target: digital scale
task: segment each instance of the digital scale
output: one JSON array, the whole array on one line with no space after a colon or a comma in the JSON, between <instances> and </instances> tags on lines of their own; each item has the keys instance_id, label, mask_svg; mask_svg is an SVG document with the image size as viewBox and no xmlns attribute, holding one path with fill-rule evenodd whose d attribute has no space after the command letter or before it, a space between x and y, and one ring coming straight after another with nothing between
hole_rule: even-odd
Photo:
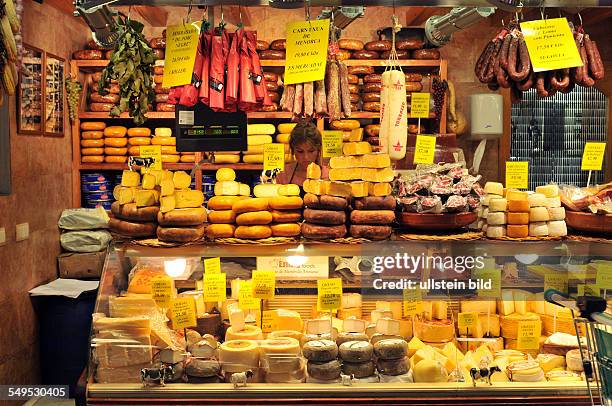
<instances>
[{"instance_id":1,"label":"digital scale","mask_svg":"<svg viewBox=\"0 0 612 406\"><path fill-rule=\"evenodd\" d=\"M182 152L227 151L243 151L247 149L247 117L245 112L216 112L201 103L197 103L193 108L176 105L175 132L177 139L177 151Z\"/></svg>"}]
</instances>

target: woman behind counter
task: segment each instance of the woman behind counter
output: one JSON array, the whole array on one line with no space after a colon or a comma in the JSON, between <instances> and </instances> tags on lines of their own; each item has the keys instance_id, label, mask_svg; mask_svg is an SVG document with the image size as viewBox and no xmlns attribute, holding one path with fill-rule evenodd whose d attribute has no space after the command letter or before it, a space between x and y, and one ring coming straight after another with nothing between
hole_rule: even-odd
<instances>
[{"instance_id":1,"label":"woman behind counter","mask_svg":"<svg viewBox=\"0 0 612 406\"><path fill-rule=\"evenodd\" d=\"M328 179L328 168L322 165L322 138L321 134L315 125L311 122L303 120L298 123L291 132L289 141L291 152L295 157L297 162L286 164L283 172L279 173L276 179L278 184L296 184L301 187L306 179L307 169L308 165L313 162L322 167L322 179Z\"/></svg>"}]
</instances>

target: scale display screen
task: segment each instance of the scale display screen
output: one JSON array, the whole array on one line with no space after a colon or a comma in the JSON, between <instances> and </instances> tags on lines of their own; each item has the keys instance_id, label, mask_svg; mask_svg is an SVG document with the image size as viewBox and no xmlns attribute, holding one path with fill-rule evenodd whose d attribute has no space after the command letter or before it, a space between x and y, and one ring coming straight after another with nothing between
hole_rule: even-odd
<instances>
[{"instance_id":1,"label":"scale display screen","mask_svg":"<svg viewBox=\"0 0 612 406\"><path fill-rule=\"evenodd\" d=\"M199 102L192 108L177 105L175 125L177 140L177 151L184 152L217 151L241 151L247 149L247 118L245 112L216 112Z\"/></svg>"}]
</instances>

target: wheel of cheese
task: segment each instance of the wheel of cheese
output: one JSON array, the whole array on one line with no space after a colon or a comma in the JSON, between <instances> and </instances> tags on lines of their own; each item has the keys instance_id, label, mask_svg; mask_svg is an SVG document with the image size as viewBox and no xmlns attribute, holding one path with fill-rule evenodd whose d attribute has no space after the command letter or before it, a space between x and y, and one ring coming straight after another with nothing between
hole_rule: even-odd
<instances>
[{"instance_id":1,"label":"wheel of cheese","mask_svg":"<svg viewBox=\"0 0 612 406\"><path fill-rule=\"evenodd\" d=\"M335 339L333 338L331 333L325 333L321 334L303 334L302 338L300 339L300 343L302 347L307 343L311 341L324 340L329 340L333 341Z\"/></svg>"},{"instance_id":2,"label":"wheel of cheese","mask_svg":"<svg viewBox=\"0 0 612 406\"><path fill-rule=\"evenodd\" d=\"M559 196L554 196L556 197L551 197L547 198L546 207L550 209L551 208L556 208L561 207L561 200Z\"/></svg>"},{"instance_id":3,"label":"wheel of cheese","mask_svg":"<svg viewBox=\"0 0 612 406\"><path fill-rule=\"evenodd\" d=\"M330 123L330 127L333 129L338 130L348 131L360 128L360 122L357 120L335 120Z\"/></svg>"},{"instance_id":4,"label":"wheel of cheese","mask_svg":"<svg viewBox=\"0 0 612 406\"><path fill-rule=\"evenodd\" d=\"M214 196L208 200L207 206L209 210L219 211L220 210L226 210L231 211L233 203L237 202L236 201L245 199L247 197L241 196Z\"/></svg>"},{"instance_id":5,"label":"wheel of cheese","mask_svg":"<svg viewBox=\"0 0 612 406\"><path fill-rule=\"evenodd\" d=\"M484 191L488 194L494 194L500 196L504 195L503 194L503 184L496 182L486 182L484 187Z\"/></svg>"},{"instance_id":6,"label":"wheel of cheese","mask_svg":"<svg viewBox=\"0 0 612 406\"><path fill-rule=\"evenodd\" d=\"M240 214L236 217L236 224L239 226L266 225L272 222L272 216L270 212L266 211L257 211L255 212L248 212Z\"/></svg>"},{"instance_id":7,"label":"wheel of cheese","mask_svg":"<svg viewBox=\"0 0 612 406\"><path fill-rule=\"evenodd\" d=\"M504 198L496 198L494 199L490 199L488 209L489 207L489 212L505 212L507 208L507 200Z\"/></svg>"},{"instance_id":8,"label":"wheel of cheese","mask_svg":"<svg viewBox=\"0 0 612 406\"><path fill-rule=\"evenodd\" d=\"M232 373L241 372L258 368L259 364L260 355L257 342L253 341L250 339L232 339L234 340L225 341L219 348L219 358L223 371ZM257 327L247 325L247 327Z\"/></svg>"},{"instance_id":9,"label":"wheel of cheese","mask_svg":"<svg viewBox=\"0 0 612 406\"><path fill-rule=\"evenodd\" d=\"M301 362L300 357L300 342L294 338L283 337L283 338L270 339L264 340L259 343L260 353L260 363L261 367L268 371L272 371L278 373L289 373L299 370Z\"/></svg>"},{"instance_id":10,"label":"wheel of cheese","mask_svg":"<svg viewBox=\"0 0 612 406\"><path fill-rule=\"evenodd\" d=\"M187 375L195 377L205 378L218 376L220 374L221 366L216 359L205 359L191 358L185 369Z\"/></svg>"},{"instance_id":11,"label":"wheel of cheese","mask_svg":"<svg viewBox=\"0 0 612 406\"><path fill-rule=\"evenodd\" d=\"M81 162L86 163L100 163L104 162L104 156L102 155L90 155L88 156L82 156L81 158Z\"/></svg>"},{"instance_id":12,"label":"wheel of cheese","mask_svg":"<svg viewBox=\"0 0 612 406\"><path fill-rule=\"evenodd\" d=\"M549 215L548 209L545 207L531 207L530 210L529 220L531 223L549 221L550 218Z\"/></svg>"},{"instance_id":13,"label":"wheel of cheese","mask_svg":"<svg viewBox=\"0 0 612 406\"><path fill-rule=\"evenodd\" d=\"M369 338L366 333L346 332L340 332L336 339L336 343L340 348L344 343L349 342L354 342L363 341L368 342Z\"/></svg>"},{"instance_id":14,"label":"wheel of cheese","mask_svg":"<svg viewBox=\"0 0 612 406\"><path fill-rule=\"evenodd\" d=\"M507 224L512 225L528 225L529 223L529 213L525 212L526 213L516 212L508 212L507 215Z\"/></svg>"},{"instance_id":15,"label":"wheel of cheese","mask_svg":"<svg viewBox=\"0 0 612 406\"><path fill-rule=\"evenodd\" d=\"M267 211L269 207L269 203L267 198L250 198L237 201L232 205L232 209L236 214L240 214L248 212Z\"/></svg>"},{"instance_id":16,"label":"wheel of cheese","mask_svg":"<svg viewBox=\"0 0 612 406\"><path fill-rule=\"evenodd\" d=\"M268 238L272 236L272 232L269 226L261 225L254 226L241 226L237 227L234 233L236 238L247 239L263 239Z\"/></svg>"},{"instance_id":17,"label":"wheel of cheese","mask_svg":"<svg viewBox=\"0 0 612 406\"><path fill-rule=\"evenodd\" d=\"M235 228L234 224L209 224L206 231L207 237L211 239L220 238L231 238L234 236ZM210 220L210 213L209 218Z\"/></svg>"},{"instance_id":18,"label":"wheel of cheese","mask_svg":"<svg viewBox=\"0 0 612 406\"><path fill-rule=\"evenodd\" d=\"M176 155L181 154L176 150L176 146L164 145L162 146L161 147L161 152L163 156L165 154L170 155Z\"/></svg>"},{"instance_id":19,"label":"wheel of cheese","mask_svg":"<svg viewBox=\"0 0 612 406\"><path fill-rule=\"evenodd\" d=\"M272 217L272 221L275 223L294 223L302 220L302 214L301 210L270 210Z\"/></svg>"},{"instance_id":20,"label":"wheel of cheese","mask_svg":"<svg viewBox=\"0 0 612 406\"><path fill-rule=\"evenodd\" d=\"M447 342L453 340L455 331L453 323L449 320L432 320L430 321L425 320L421 321L415 321L415 335L421 340L427 342Z\"/></svg>"},{"instance_id":21,"label":"wheel of cheese","mask_svg":"<svg viewBox=\"0 0 612 406\"><path fill-rule=\"evenodd\" d=\"M81 155L103 155L104 153L104 148L81 148Z\"/></svg>"},{"instance_id":22,"label":"wheel of cheese","mask_svg":"<svg viewBox=\"0 0 612 406\"><path fill-rule=\"evenodd\" d=\"M116 217L125 220L139 222L153 222L157 220L157 216L160 208L156 206L144 207L137 207L136 203L131 203L120 205L118 201L114 201L111 206L111 213Z\"/></svg>"},{"instance_id":23,"label":"wheel of cheese","mask_svg":"<svg viewBox=\"0 0 612 406\"><path fill-rule=\"evenodd\" d=\"M304 218L307 222L315 224L328 225L343 225L346 221L346 216L345 212L341 211L324 210L314 209L305 209L303 213Z\"/></svg>"},{"instance_id":24,"label":"wheel of cheese","mask_svg":"<svg viewBox=\"0 0 612 406\"><path fill-rule=\"evenodd\" d=\"M343 238L347 234L347 230L345 225L343 224L335 226L329 226L314 224L302 223L301 234L306 238L314 240L328 240L338 238Z\"/></svg>"},{"instance_id":25,"label":"wheel of cheese","mask_svg":"<svg viewBox=\"0 0 612 406\"><path fill-rule=\"evenodd\" d=\"M314 340L308 342L304 344L302 350L304 357L310 361L317 362L325 362L330 361L334 359L338 356L338 347L334 341L328 340Z\"/></svg>"},{"instance_id":26,"label":"wheel of cheese","mask_svg":"<svg viewBox=\"0 0 612 406\"><path fill-rule=\"evenodd\" d=\"M361 362L357 363L345 362L342 363L342 370L343 374L351 376L355 378L360 379L368 377L374 375L375 369L375 365L373 361L369 360L370 361Z\"/></svg>"},{"instance_id":27,"label":"wheel of cheese","mask_svg":"<svg viewBox=\"0 0 612 406\"><path fill-rule=\"evenodd\" d=\"M370 196L366 197L353 199L352 204L353 208L357 210L372 210L391 211L395 210L396 206L396 201L395 197L391 196Z\"/></svg>"},{"instance_id":28,"label":"wheel of cheese","mask_svg":"<svg viewBox=\"0 0 612 406\"><path fill-rule=\"evenodd\" d=\"M231 210L212 210L208 215L208 222L215 224L231 224L235 223L236 217L235 212Z\"/></svg>"},{"instance_id":29,"label":"wheel of cheese","mask_svg":"<svg viewBox=\"0 0 612 406\"><path fill-rule=\"evenodd\" d=\"M84 140L95 140L102 139L104 135L103 131L85 131L81 132L81 138Z\"/></svg>"},{"instance_id":30,"label":"wheel of cheese","mask_svg":"<svg viewBox=\"0 0 612 406\"><path fill-rule=\"evenodd\" d=\"M381 358L377 359L377 368L379 373L383 375L397 376L405 374L409 371L409 361L407 357L396 359L385 359Z\"/></svg>"},{"instance_id":31,"label":"wheel of cheese","mask_svg":"<svg viewBox=\"0 0 612 406\"><path fill-rule=\"evenodd\" d=\"M528 212L530 207L529 206L529 202L526 200L508 200L508 211L511 212Z\"/></svg>"},{"instance_id":32,"label":"wheel of cheese","mask_svg":"<svg viewBox=\"0 0 612 406\"><path fill-rule=\"evenodd\" d=\"M176 146L176 138L174 137L159 136L155 135L157 136L151 138L151 144L154 145Z\"/></svg>"},{"instance_id":33,"label":"wheel of cheese","mask_svg":"<svg viewBox=\"0 0 612 406\"><path fill-rule=\"evenodd\" d=\"M566 236L567 234L567 229L566 222L562 220L558 221L552 221L548 222L548 233L550 237L559 237Z\"/></svg>"},{"instance_id":34,"label":"wheel of cheese","mask_svg":"<svg viewBox=\"0 0 612 406\"><path fill-rule=\"evenodd\" d=\"M156 127L154 133L155 137L172 137L172 129L167 127L158 127L157 129Z\"/></svg>"},{"instance_id":35,"label":"wheel of cheese","mask_svg":"<svg viewBox=\"0 0 612 406\"><path fill-rule=\"evenodd\" d=\"M196 226L205 223L207 219L206 209L203 207L198 207L196 208L187 208L175 209L165 213L159 212L156 219L161 226Z\"/></svg>"},{"instance_id":36,"label":"wheel of cheese","mask_svg":"<svg viewBox=\"0 0 612 406\"><path fill-rule=\"evenodd\" d=\"M217 164L234 164L240 162L240 155L230 154L217 154L217 152L214 156L214 162Z\"/></svg>"},{"instance_id":37,"label":"wheel of cheese","mask_svg":"<svg viewBox=\"0 0 612 406\"><path fill-rule=\"evenodd\" d=\"M519 361L511 363L507 366L508 376L512 382L536 382L544 380L544 372L536 361L530 360L526 360L524 361Z\"/></svg>"},{"instance_id":38,"label":"wheel of cheese","mask_svg":"<svg viewBox=\"0 0 612 406\"><path fill-rule=\"evenodd\" d=\"M129 138L128 142L130 146L135 146L150 145L151 143L151 138L149 137L132 137L130 138Z\"/></svg>"},{"instance_id":39,"label":"wheel of cheese","mask_svg":"<svg viewBox=\"0 0 612 406\"><path fill-rule=\"evenodd\" d=\"M355 341L348 341L343 343L339 346L339 350L340 358L344 361L356 363L368 361L372 359L373 353L373 345L368 342L366 334L361 334L361 336L365 336L365 340Z\"/></svg>"},{"instance_id":40,"label":"wheel of cheese","mask_svg":"<svg viewBox=\"0 0 612 406\"><path fill-rule=\"evenodd\" d=\"M375 355L379 358L384 359L399 359L406 356L407 352L407 341L400 339L391 339L387 340L382 340L377 342L373 347Z\"/></svg>"},{"instance_id":41,"label":"wheel of cheese","mask_svg":"<svg viewBox=\"0 0 612 406\"><path fill-rule=\"evenodd\" d=\"M231 326L226 330L225 341L236 340L262 340L263 338L262 332L259 327L246 324L242 330L237 331Z\"/></svg>"},{"instance_id":42,"label":"wheel of cheese","mask_svg":"<svg viewBox=\"0 0 612 406\"><path fill-rule=\"evenodd\" d=\"M104 140L104 145L108 147L114 147L118 148L125 147L127 144L127 138L113 138L105 137Z\"/></svg>"},{"instance_id":43,"label":"wheel of cheese","mask_svg":"<svg viewBox=\"0 0 612 406\"><path fill-rule=\"evenodd\" d=\"M505 237L507 234L507 230L506 226L489 225L485 225L484 227L483 225L483 231L487 233L486 234L488 238L498 238Z\"/></svg>"},{"instance_id":44,"label":"wheel of cheese","mask_svg":"<svg viewBox=\"0 0 612 406\"><path fill-rule=\"evenodd\" d=\"M488 225L505 225L507 222L506 213L504 212L489 212L486 217Z\"/></svg>"},{"instance_id":45,"label":"wheel of cheese","mask_svg":"<svg viewBox=\"0 0 612 406\"><path fill-rule=\"evenodd\" d=\"M301 228L300 224L294 223L280 223L278 224L270 224L271 231L273 237L298 237L301 233Z\"/></svg>"},{"instance_id":46,"label":"wheel of cheese","mask_svg":"<svg viewBox=\"0 0 612 406\"><path fill-rule=\"evenodd\" d=\"M127 153L128 149L124 147L123 148L111 147L105 147L103 152L107 155L111 155L120 156L127 155Z\"/></svg>"},{"instance_id":47,"label":"wheel of cheese","mask_svg":"<svg viewBox=\"0 0 612 406\"><path fill-rule=\"evenodd\" d=\"M582 381L581 375L575 373L570 371L560 370L550 371L545 376L548 382L577 382Z\"/></svg>"},{"instance_id":48,"label":"wheel of cheese","mask_svg":"<svg viewBox=\"0 0 612 406\"><path fill-rule=\"evenodd\" d=\"M114 138L118 138L125 137L127 132L127 128L122 126L111 126L104 128L104 136L107 137Z\"/></svg>"},{"instance_id":49,"label":"wheel of cheese","mask_svg":"<svg viewBox=\"0 0 612 406\"><path fill-rule=\"evenodd\" d=\"M205 234L206 229L205 225L201 224L202 225L191 227L172 227L164 226L166 227L159 226L156 233L159 240L169 242L190 242L200 240Z\"/></svg>"},{"instance_id":50,"label":"wheel of cheese","mask_svg":"<svg viewBox=\"0 0 612 406\"><path fill-rule=\"evenodd\" d=\"M303 205L303 200L298 196L280 196L269 200L269 206L271 209L282 210L294 210L301 209Z\"/></svg>"},{"instance_id":51,"label":"wheel of cheese","mask_svg":"<svg viewBox=\"0 0 612 406\"><path fill-rule=\"evenodd\" d=\"M106 127L106 123L102 122L81 122L80 129L86 131L101 131L105 129Z\"/></svg>"},{"instance_id":52,"label":"wheel of cheese","mask_svg":"<svg viewBox=\"0 0 612 406\"><path fill-rule=\"evenodd\" d=\"M363 224L384 225L392 224L395 220L395 212L391 210L353 210L350 215L350 220L352 224Z\"/></svg>"},{"instance_id":53,"label":"wheel of cheese","mask_svg":"<svg viewBox=\"0 0 612 406\"><path fill-rule=\"evenodd\" d=\"M193 155L189 155L181 154L180 157L179 161L182 163L195 163L195 156Z\"/></svg>"},{"instance_id":54,"label":"wheel of cheese","mask_svg":"<svg viewBox=\"0 0 612 406\"><path fill-rule=\"evenodd\" d=\"M554 207L548 209L549 213L550 220L553 221L565 220L566 215L564 207Z\"/></svg>"},{"instance_id":55,"label":"wheel of cheese","mask_svg":"<svg viewBox=\"0 0 612 406\"><path fill-rule=\"evenodd\" d=\"M584 367L582 361L581 355L579 349L572 349L566 353L566 364L568 369L575 372L584 372Z\"/></svg>"},{"instance_id":56,"label":"wheel of cheese","mask_svg":"<svg viewBox=\"0 0 612 406\"><path fill-rule=\"evenodd\" d=\"M109 228L115 233L131 237L143 237L154 236L157 228L157 224L153 222L139 223L135 222L131 222L114 218L110 218L109 223Z\"/></svg>"},{"instance_id":57,"label":"wheel of cheese","mask_svg":"<svg viewBox=\"0 0 612 406\"><path fill-rule=\"evenodd\" d=\"M384 240L389 238L393 231L392 226L376 225L351 225L349 229L350 235L355 238L364 238L372 240Z\"/></svg>"},{"instance_id":58,"label":"wheel of cheese","mask_svg":"<svg viewBox=\"0 0 612 406\"><path fill-rule=\"evenodd\" d=\"M309 376L315 379L325 381L334 380L339 378L341 373L341 363L337 360L332 360L328 362L313 362L309 361L307 364L307 371Z\"/></svg>"},{"instance_id":59,"label":"wheel of cheese","mask_svg":"<svg viewBox=\"0 0 612 406\"><path fill-rule=\"evenodd\" d=\"M180 155L176 155L162 154L161 157L162 162L165 163L178 163L180 159Z\"/></svg>"},{"instance_id":60,"label":"wheel of cheese","mask_svg":"<svg viewBox=\"0 0 612 406\"><path fill-rule=\"evenodd\" d=\"M346 209L348 205L347 199L346 198L327 195L318 196L314 194L308 193L304 196L304 203L305 207L313 209L319 209L328 210L341 211Z\"/></svg>"},{"instance_id":61,"label":"wheel of cheese","mask_svg":"<svg viewBox=\"0 0 612 406\"><path fill-rule=\"evenodd\" d=\"M533 237L544 237L549 235L548 223L544 222L536 222L534 223L530 223L529 228L529 235Z\"/></svg>"},{"instance_id":62,"label":"wheel of cheese","mask_svg":"<svg viewBox=\"0 0 612 406\"><path fill-rule=\"evenodd\" d=\"M293 330L276 330L278 331L273 331L269 333L268 337L269 339L282 338L293 338L299 341L301 341L303 334L302 332Z\"/></svg>"},{"instance_id":63,"label":"wheel of cheese","mask_svg":"<svg viewBox=\"0 0 612 406\"><path fill-rule=\"evenodd\" d=\"M448 374L444 366L441 362L437 360L427 359L423 359L414 366L412 371L415 383L423 383L448 382Z\"/></svg>"},{"instance_id":64,"label":"wheel of cheese","mask_svg":"<svg viewBox=\"0 0 612 406\"><path fill-rule=\"evenodd\" d=\"M527 224L519 225L515 225L509 224L506 228L507 236L513 238L525 238L529 236L529 227ZM511 214L513 213L508 213Z\"/></svg>"},{"instance_id":65,"label":"wheel of cheese","mask_svg":"<svg viewBox=\"0 0 612 406\"><path fill-rule=\"evenodd\" d=\"M550 185L537 186L535 192L541 194L543 194L545 197L550 198L558 197L559 193L559 189L557 185L555 184L548 184Z\"/></svg>"},{"instance_id":66,"label":"wheel of cheese","mask_svg":"<svg viewBox=\"0 0 612 406\"><path fill-rule=\"evenodd\" d=\"M538 193L533 193L528 196L528 201L531 208L536 207L546 207L547 202L546 197L545 195Z\"/></svg>"},{"instance_id":67,"label":"wheel of cheese","mask_svg":"<svg viewBox=\"0 0 612 406\"><path fill-rule=\"evenodd\" d=\"M518 323L521 321L533 321L540 320L540 317L536 313L528 312L524 314L514 313L504 316L500 316L501 331L504 338L513 339L517 339L518 333Z\"/></svg>"},{"instance_id":68,"label":"wheel of cheese","mask_svg":"<svg viewBox=\"0 0 612 406\"><path fill-rule=\"evenodd\" d=\"M305 368L301 367L300 369L293 371L289 373L283 372L284 373L279 373L271 371L264 371L264 383L300 383L304 382L305 378Z\"/></svg>"},{"instance_id":69,"label":"wheel of cheese","mask_svg":"<svg viewBox=\"0 0 612 406\"><path fill-rule=\"evenodd\" d=\"M127 130L127 133L128 137L150 137L151 135L151 131L149 128L141 127L132 127Z\"/></svg>"},{"instance_id":70,"label":"wheel of cheese","mask_svg":"<svg viewBox=\"0 0 612 406\"><path fill-rule=\"evenodd\" d=\"M298 123L279 123L277 127L278 133L282 134L290 134L297 124ZM277 135L278 136L280 134L277 134Z\"/></svg>"},{"instance_id":71,"label":"wheel of cheese","mask_svg":"<svg viewBox=\"0 0 612 406\"><path fill-rule=\"evenodd\" d=\"M97 148L104 147L104 140L100 139L82 139L80 143L82 148Z\"/></svg>"}]
</instances>

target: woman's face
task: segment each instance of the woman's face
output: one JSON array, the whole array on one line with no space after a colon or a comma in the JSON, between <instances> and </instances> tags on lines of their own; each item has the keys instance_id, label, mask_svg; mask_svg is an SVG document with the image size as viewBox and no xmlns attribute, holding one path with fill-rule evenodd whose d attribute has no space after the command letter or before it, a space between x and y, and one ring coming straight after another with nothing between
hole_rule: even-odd
<instances>
[{"instance_id":1,"label":"woman's face","mask_svg":"<svg viewBox=\"0 0 612 406\"><path fill-rule=\"evenodd\" d=\"M294 150L294 154L297 162L300 166L306 166L311 163L316 161L319 154L319 150L315 146L308 142L304 142L297 145Z\"/></svg>"}]
</instances>

